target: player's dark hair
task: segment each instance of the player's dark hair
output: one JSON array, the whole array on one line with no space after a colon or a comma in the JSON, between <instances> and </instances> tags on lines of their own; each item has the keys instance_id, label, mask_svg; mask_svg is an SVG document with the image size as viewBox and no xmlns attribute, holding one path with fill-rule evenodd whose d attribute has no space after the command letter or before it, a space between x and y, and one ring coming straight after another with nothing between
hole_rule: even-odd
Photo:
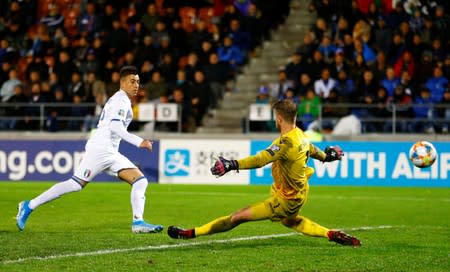
<instances>
[{"instance_id":1,"label":"player's dark hair","mask_svg":"<svg viewBox=\"0 0 450 272\"><path fill-rule=\"evenodd\" d=\"M120 73L120 79L122 79L128 76L129 75L134 75L138 74L138 69L134 66L125 66L121 68Z\"/></svg>"},{"instance_id":2,"label":"player's dark hair","mask_svg":"<svg viewBox=\"0 0 450 272\"><path fill-rule=\"evenodd\" d=\"M297 112L297 107L295 103L293 101L289 100L280 100L276 102L275 102L272 107L276 114L281 116L284 120L290 123L294 123L296 118Z\"/></svg>"}]
</instances>

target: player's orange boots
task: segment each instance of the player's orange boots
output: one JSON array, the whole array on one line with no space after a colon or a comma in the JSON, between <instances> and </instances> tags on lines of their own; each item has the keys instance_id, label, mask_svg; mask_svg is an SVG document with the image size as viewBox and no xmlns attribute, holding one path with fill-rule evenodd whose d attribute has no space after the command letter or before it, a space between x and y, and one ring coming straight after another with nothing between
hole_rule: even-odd
<instances>
[{"instance_id":1,"label":"player's orange boots","mask_svg":"<svg viewBox=\"0 0 450 272\"><path fill-rule=\"evenodd\" d=\"M178 228L174 226L169 226L167 232L170 237L174 239L191 239L196 237L195 234L195 229L188 229L186 230Z\"/></svg>"},{"instance_id":2,"label":"player's orange boots","mask_svg":"<svg viewBox=\"0 0 450 272\"><path fill-rule=\"evenodd\" d=\"M359 240L355 237L349 235L341 231L335 231L331 230L327 233L329 240L329 241L333 241L340 244L350 246L357 247L361 246L361 244Z\"/></svg>"}]
</instances>

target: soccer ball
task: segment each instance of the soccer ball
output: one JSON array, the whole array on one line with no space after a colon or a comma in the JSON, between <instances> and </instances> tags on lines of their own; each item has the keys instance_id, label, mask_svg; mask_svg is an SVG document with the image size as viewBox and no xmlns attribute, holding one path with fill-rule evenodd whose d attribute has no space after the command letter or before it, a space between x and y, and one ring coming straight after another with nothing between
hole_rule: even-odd
<instances>
[{"instance_id":1,"label":"soccer ball","mask_svg":"<svg viewBox=\"0 0 450 272\"><path fill-rule=\"evenodd\" d=\"M409 152L409 158L414 165L419 168L425 168L431 166L435 161L437 157L437 152L435 148L430 142L424 141L419 141L415 143L414 143L410 149Z\"/></svg>"}]
</instances>

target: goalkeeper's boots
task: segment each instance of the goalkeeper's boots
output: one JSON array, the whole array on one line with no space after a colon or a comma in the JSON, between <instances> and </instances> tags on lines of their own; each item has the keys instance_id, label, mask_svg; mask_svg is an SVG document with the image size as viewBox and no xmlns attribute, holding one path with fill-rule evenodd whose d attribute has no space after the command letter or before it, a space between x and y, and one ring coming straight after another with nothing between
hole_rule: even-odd
<instances>
[{"instance_id":1,"label":"goalkeeper's boots","mask_svg":"<svg viewBox=\"0 0 450 272\"><path fill-rule=\"evenodd\" d=\"M137 220L132 222L132 232L137 234L140 233L157 233L162 231L163 230L163 226L159 225L156 225L148 223L143 220Z\"/></svg>"},{"instance_id":2,"label":"goalkeeper's boots","mask_svg":"<svg viewBox=\"0 0 450 272\"><path fill-rule=\"evenodd\" d=\"M18 213L16 217L16 224L19 230L22 231L24 230L26 222L29 216L33 210L29 207L29 200L24 200L18 204Z\"/></svg>"},{"instance_id":3,"label":"goalkeeper's boots","mask_svg":"<svg viewBox=\"0 0 450 272\"><path fill-rule=\"evenodd\" d=\"M167 232L170 237L174 239L191 239L196 237L195 234L195 229L188 229L186 230L178 228L174 226L169 226Z\"/></svg>"},{"instance_id":4,"label":"goalkeeper's boots","mask_svg":"<svg viewBox=\"0 0 450 272\"><path fill-rule=\"evenodd\" d=\"M349 235L341 231L337 231L330 230L327 234L330 241L333 241L339 244L345 245L348 246L358 247L362 245L361 244L359 240L355 237Z\"/></svg>"}]
</instances>

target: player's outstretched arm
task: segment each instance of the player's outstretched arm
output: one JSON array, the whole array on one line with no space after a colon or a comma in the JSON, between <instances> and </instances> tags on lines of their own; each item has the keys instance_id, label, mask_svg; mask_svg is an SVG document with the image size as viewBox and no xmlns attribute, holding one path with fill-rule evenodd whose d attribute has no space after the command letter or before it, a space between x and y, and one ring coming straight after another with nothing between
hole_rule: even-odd
<instances>
[{"instance_id":1,"label":"player's outstretched arm","mask_svg":"<svg viewBox=\"0 0 450 272\"><path fill-rule=\"evenodd\" d=\"M141 147L142 146L140 145L149 140L145 140L138 136L130 133L126 130L120 121L113 120L110 125L111 131L118 135L121 138L137 147ZM148 143L143 144L148 146Z\"/></svg>"},{"instance_id":2,"label":"player's outstretched arm","mask_svg":"<svg viewBox=\"0 0 450 272\"><path fill-rule=\"evenodd\" d=\"M219 157L216 161L214 165L211 169L211 173L214 175L218 177L222 176L228 172L232 170L237 170L239 169L239 165L237 161L238 160L228 160L222 157Z\"/></svg>"},{"instance_id":3,"label":"player's outstretched arm","mask_svg":"<svg viewBox=\"0 0 450 272\"><path fill-rule=\"evenodd\" d=\"M329 162L337 160L341 160L344 155L343 151L342 150L339 146L330 146L326 147L324 151L320 150L321 149L311 143L310 157L319 160L323 162Z\"/></svg>"}]
</instances>

